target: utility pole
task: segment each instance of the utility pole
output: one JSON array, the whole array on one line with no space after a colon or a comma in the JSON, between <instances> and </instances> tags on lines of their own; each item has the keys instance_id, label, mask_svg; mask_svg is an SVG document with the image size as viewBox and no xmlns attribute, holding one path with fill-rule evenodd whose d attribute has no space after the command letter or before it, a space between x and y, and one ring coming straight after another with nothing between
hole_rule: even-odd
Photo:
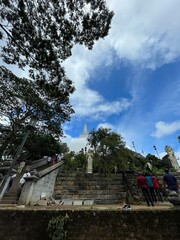
<instances>
[{"instance_id":1,"label":"utility pole","mask_svg":"<svg viewBox=\"0 0 180 240\"><path fill-rule=\"evenodd\" d=\"M142 152L142 154L145 158L145 154L143 149Z\"/></svg>"},{"instance_id":2,"label":"utility pole","mask_svg":"<svg viewBox=\"0 0 180 240\"><path fill-rule=\"evenodd\" d=\"M160 159L160 157L157 150L156 146L154 145L153 147L156 152L159 159Z\"/></svg>"},{"instance_id":3,"label":"utility pole","mask_svg":"<svg viewBox=\"0 0 180 240\"><path fill-rule=\"evenodd\" d=\"M132 143L132 144L135 151L136 152L135 144L133 140Z\"/></svg>"}]
</instances>

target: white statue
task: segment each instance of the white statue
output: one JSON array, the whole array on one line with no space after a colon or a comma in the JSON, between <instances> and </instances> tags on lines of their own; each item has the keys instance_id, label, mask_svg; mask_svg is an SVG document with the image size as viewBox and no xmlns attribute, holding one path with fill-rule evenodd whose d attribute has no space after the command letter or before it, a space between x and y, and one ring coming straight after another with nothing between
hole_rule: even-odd
<instances>
[{"instance_id":1,"label":"white statue","mask_svg":"<svg viewBox=\"0 0 180 240\"><path fill-rule=\"evenodd\" d=\"M151 172L152 172L152 164L149 162L148 161L145 165L145 168Z\"/></svg>"},{"instance_id":2,"label":"white statue","mask_svg":"<svg viewBox=\"0 0 180 240\"><path fill-rule=\"evenodd\" d=\"M180 168L179 167L176 157L175 157L173 149L169 146L165 146L165 150L167 153L172 165L176 170Z\"/></svg>"},{"instance_id":3,"label":"white statue","mask_svg":"<svg viewBox=\"0 0 180 240\"><path fill-rule=\"evenodd\" d=\"M94 154L92 149L90 148L87 153L87 164L86 173L92 173L93 171L93 154Z\"/></svg>"}]
</instances>

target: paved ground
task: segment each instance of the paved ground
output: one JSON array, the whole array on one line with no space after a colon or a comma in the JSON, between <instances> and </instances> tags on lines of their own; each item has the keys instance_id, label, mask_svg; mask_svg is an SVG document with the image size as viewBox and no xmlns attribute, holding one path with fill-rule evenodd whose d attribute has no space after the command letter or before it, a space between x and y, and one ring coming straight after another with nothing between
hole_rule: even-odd
<instances>
[{"instance_id":1,"label":"paved ground","mask_svg":"<svg viewBox=\"0 0 180 240\"><path fill-rule=\"evenodd\" d=\"M58 205L38 206L30 206L11 204L4 204L0 205L0 210L24 210L68 210L79 211L87 210L91 210L114 211L125 211L123 208L124 205L117 204L115 205L94 205L88 206L80 205L82 206L66 205ZM145 205L131 205L131 209L126 211L131 211L135 210L144 211L150 210L148 211L161 210L170 210L174 209L174 206L168 202L163 202L165 203L160 203L156 205L153 207L149 207Z\"/></svg>"}]
</instances>

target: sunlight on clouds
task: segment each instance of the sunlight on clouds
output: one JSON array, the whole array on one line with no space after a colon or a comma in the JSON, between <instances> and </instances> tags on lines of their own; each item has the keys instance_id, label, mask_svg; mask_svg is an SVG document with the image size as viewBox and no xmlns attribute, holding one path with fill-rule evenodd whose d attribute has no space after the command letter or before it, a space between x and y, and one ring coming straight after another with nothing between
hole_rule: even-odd
<instances>
[{"instance_id":1,"label":"sunlight on clouds","mask_svg":"<svg viewBox=\"0 0 180 240\"><path fill-rule=\"evenodd\" d=\"M179 14L180 2L177 0L158 0L150 1L138 0L132 1L130 0L122 1L113 0L108 2L110 7L115 13L112 23L112 27L108 39L110 45L116 52L120 58L124 58L133 61L137 61L142 66L154 69L155 68L165 63L168 63L175 60L180 54L180 45L178 44L180 40L180 33ZM170 18L170 13L174 14Z\"/></svg>"},{"instance_id":2,"label":"sunlight on clouds","mask_svg":"<svg viewBox=\"0 0 180 240\"><path fill-rule=\"evenodd\" d=\"M94 94L81 95L84 96L84 97L77 99L77 104L75 110L76 117L91 117L91 119L101 119L105 117L107 117L113 114L118 114L128 108L131 104L127 99L123 99L118 101L109 102L102 98L95 92L93 92Z\"/></svg>"},{"instance_id":3,"label":"sunlight on clouds","mask_svg":"<svg viewBox=\"0 0 180 240\"><path fill-rule=\"evenodd\" d=\"M61 141L67 144L71 152L72 151L77 152L81 151L82 147L83 149L88 146L88 142L86 138L74 138L70 136L65 134L65 138Z\"/></svg>"},{"instance_id":4,"label":"sunlight on clouds","mask_svg":"<svg viewBox=\"0 0 180 240\"><path fill-rule=\"evenodd\" d=\"M97 127L96 130L97 130L102 127L103 128L112 129L110 130L115 131L115 127L111 124L106 122L102 122L104 123L100 123Z\"/></svg>"},{"instance_id":5,"label":"sunlight on clouds","mask_svg":"<svg viewBox=\"0 0 180 240\"><path fill-rule=\"evenodd\" d=\"M152 136L158 138L162 138L160 137L166 136L172 134L177 131L180 130L180 121L176 121L171 123L166 123L162 121L160 121L156 123L155 127L156 129L154 133L152 133Z\"/></svg>"},{"instance_id":6,"label":"sunlight on clouds","mask_svg":"<svg viewBox=\"0 0 180 240\"><path fill-rule=\"evenodd\" d=\"M115 14L112 22L110 31L108 36L98 41L94 46L93 50L91 51L82 46L76 45L73 49L72 56L66 60L64 64L68 77L72 79L76 90L71 97L71 103L76 113L80 116L84 115L85 116L95 113L96 117L107 110L110 111L108 115L116 113L118 111L120 112L127 107L127 102L125 106L120 102L107 102L96 90L96 92L88 88L88 83L90 79L95 83L100 80L97 78L92 80L91 75L93 71L103 67L115 64L114 59L114 52L119 59L119 64L121 67L121 60L126 60L133 64L138 63L139 66L154 69L166 63L170 63L180 56L180 32L179 15L180 1L176 0L157 0L151 1L137 0L133 1L129 0L124 1L122 0L107 0L108 4L111 10L113 10ZM141 78L141 82L134 81L131 85L130 90L133 97L137 95L136 92L145 80ZM173 13L173 17L168 17L172 11Z\"/></svg>"}]
</instances>

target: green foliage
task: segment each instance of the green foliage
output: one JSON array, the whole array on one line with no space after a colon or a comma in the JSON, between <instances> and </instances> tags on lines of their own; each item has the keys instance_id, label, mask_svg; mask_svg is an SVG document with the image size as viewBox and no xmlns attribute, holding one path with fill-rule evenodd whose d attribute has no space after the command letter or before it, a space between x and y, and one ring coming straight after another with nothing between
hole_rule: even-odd
<instances>
[{"instance_id":1,"label":"green foliage","mask_svg":"<svg viewBox=\"0 0 180 240\"><path fill-rule=\"evenodd\" d=\"M0 7L4 10L0 12L1 22L5 22L6 24L0 24L0 28L4 34L4 45L2 53L3 60L8 64L17 64L21 69L29 65L29 74L31 78L37 81L39 87L47 90L46 94L52 97L51 89L61 89L62 96L68 95L72 91L71 87L71 83L65 76L65 72L61 64L66 59L70 56L74 44L82 44L91 49L96 41L100 38L107 36L113 14L106 6L106 1L73 0L74 1L64 0L55 1L51 0L47 1L45 0L33 2L34 1L21 1L15 0L10 2L2 1ZM57 95L53 96L58 99L59 97L57 90Z\"/></svg>"},{"instance_id":2,"label":"green foliage","mask_svg":"<svg viewBox=\"0 0 180 240\"><path fill-rule=\"evenodd\" d=\"M168 169L172 169L172 165L170 159L169 160L167 156L163 157L163 159L161 160L155 156L150 154L148 154L145 159L146 162L150 162L152 164L153 170L154 172L158 172L162 169L163 170L167 168Z\"/></svg>"},{"instance_id":3,"label":"green foliage","mask_svg":"<svg viewBox=\"0 0 180 240\"><path fill-rule=\"evenodd\" d=\"M77 153L79 154L75 154L75 153L71 151L70 153L65 154L65 162L64 169L67 171L75 171L73 172L77 171L82 170L80 171L85 171L86 163L86 155L82 152Z\"/></svg>"},{"instance_id":4,"label":"green foliage","mask_svg":"<svg viewBox=\"0 0 180 240\"><path fill-rule=\"evenodd\" d=\"M47 230L49 234L49 238L52 240L65 240L66 238L65 224L66 224L69 218L70 217L66 214L65 216L61 216L55 217L53 218L49 221Z\"/></svg>"},{"instance_id":5,"label":"green foliage","mask_svg":"<svg viewBox=\"0 0 180 240\"><path fill-rule=\"evenodd\" d=\"M64 111L64 114L57 113L56 105L53 105L53 99L47 99L42 95L39 93L37 84L30 80L16 77L16 76L4 67L0 67L0 92L2 95L0 105L0 109L1 115L5 116L9 123L9 126L0 126L0 140L1 144L0 149L0 159L3 152L15 142L18 142L18 136L21 136L25 134L27 126L31 120L35 116L37 120L36 127L38 130L46 133L50 132L52 134L62 134L60 126L64 121L68 119L68 115L71 113L71 109ZM64 103L64 107L68 107L68 103ZM41 89L41 93L43 92Z\"/></svg>"},{"instance_id":6,"label":"green foliage","mask_svg":"<svg viewBox=\"0 0 180 240\"><path fill-rule=\"evenodd\" d=\"M90 133L88 139L90 146L95 150L94 161L94 166L95 172L98 167L98 172L102 172L104 173L113 171L115 166L122 170L122 168L126 165L123 158L121 158L121 151L123 151L125 144L122 137L118 134L108 129L100 127L97 131L93 130Z\"/></svg>"},{"instance_id":7,"label":"green foliage","mask_svg":"<svg viewBox=\"0 0 180 240\"><path fill-rule=\"evenodd\" d=\"M24 160L25 159L33 161L41 158L44 156L51 156L55 154L68 152L68 148L66 144L61 142L52 135L51 134L43 133L35 131L30 133L26 141L23 149L23 153L21 155L18 159L18 161ZM10 142L8 144L4 153L5 155L14 156L17 150L21 143L24 136L22 133L18 133L20 134L17 134L16 141Z\"/></svg>"},{"instance_id":8,"label":"green foliage","mask_svg":"<svg viewBox=\"0 0 180 240\"><path fill-rule=\"evenodd\" d=\"M95 152L101 151L102 152L104 148L104 146L108 146L109 151L116 151L117 148L124 147L125 145L124 141L123 143L123 138L118 134L114 132L111 131L111 129L104 128L100 127L97 131L93 130L90 133L88 139L89 143L95 150Z\"/></svg>"},{"instance_id":9,"label":"green foliage","mask_svg":"<svg viewBox=\"0 0 180 240\"><path fill-rule=\"evenodd\" d=\"M36 134L37 133L31 133L31 134L27 140L26 144L25 142L24 150L25 150L27 155L27 159L29 159L33 160L42 158L44 156L52 156L53 154L64 153L68 151L67 145L65 143L61 143L52 136L53 135L48 134L44 134L40 133Z\"/></svg>"}]
</instances>

